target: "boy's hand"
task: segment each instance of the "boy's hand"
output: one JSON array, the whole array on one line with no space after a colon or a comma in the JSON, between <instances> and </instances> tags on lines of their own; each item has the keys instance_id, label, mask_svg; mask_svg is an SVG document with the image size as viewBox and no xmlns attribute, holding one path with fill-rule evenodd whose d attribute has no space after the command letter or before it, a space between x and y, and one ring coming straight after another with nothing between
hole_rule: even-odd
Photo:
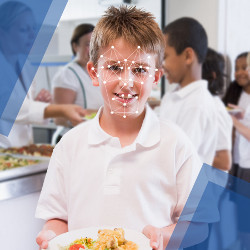
<instances>
[{"instance_id":1,"label":"boy's hand","mask_svg":"<svg viewBox=\"0 0 250 250\"><path fill-rule=\"evenodd\" d=\"M176 225L177 224L174 224L163 228L159 228L149 225L145 226L143 230L143 234L150 239L150 246L155 250L165 250L166 247L169 241L174 229Z\"/></svg>"},{"instance_id":2,"label":"boy's hand","mask_svg":"<svg viewBox=\"0 0 250 250\"><path fill-rule=\"evenodd\" d=\"M38 249L47 249L48 247L48 242L52 239L57 236L55 232L51 230L42 230L37 236L36 240L37 244L41 247Z\"/></svg>"}]
</instances>

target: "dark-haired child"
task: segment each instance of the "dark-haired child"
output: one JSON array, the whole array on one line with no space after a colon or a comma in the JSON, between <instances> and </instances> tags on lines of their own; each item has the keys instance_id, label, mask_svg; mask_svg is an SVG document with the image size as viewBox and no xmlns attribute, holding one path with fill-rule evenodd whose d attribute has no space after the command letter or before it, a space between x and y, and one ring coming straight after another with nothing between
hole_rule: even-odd
<instances>
[{"instance_id":1,"label":"dark-haired child","mask_svg":"<svg viewBox=\"0 0 250 250\"><path fill-rule=\"evenodd\" d=\"M207 36L205 31L201 24L196 19L184 17L174 21L165 27L164 31L165 39L165 47L164 68L166 76L170 84L177 83L178 87L171 92L165 94L162 101L160 109L160 117L163 119L170 119L182 128L190 138L198 152L202 162L212 165L214 159L217 141L217 115L213 98L208 90L207 81L202 80L202 67L207 51Z\"/></svg>"},{"instance_id":2,"label":"dark-haired child","mask_svg":"<svg viewBox=\"0 0 250 250\"><path fill-rule=\"evenodd\" d=\"M217 110L218 120L218 137L216 150L216 154L212 165L217 168L225 171L230 170L231 166L231 162L232 134L232 120L219 96L223 94L225 88L224 87L225 83L224 79L225 77L224 72L225 62L224 58L221 54L210 48L209 47L207 53L202 69L202 78L208 80L208 88L211 94L213 95Z\"/></svg>"},{"instance_id":3,"label":"dark-haired child","mask_svg":"<svg viewBox=\"0 0 250 250\"><path fill-rule=\"evenodd\" d=\"M225 105L233 104L245 111L244 114L243 119L237 119L236 117L232 116L235 129L235 133L233 149L233 166L231 172L234 175L249 182L250 180L250 116L250 74L249 70L250 66L250 53L244 53L239 54L236 59L235 72L235 81L232 82L229 87L224 98Z\"/></svg>"}]
</instances>

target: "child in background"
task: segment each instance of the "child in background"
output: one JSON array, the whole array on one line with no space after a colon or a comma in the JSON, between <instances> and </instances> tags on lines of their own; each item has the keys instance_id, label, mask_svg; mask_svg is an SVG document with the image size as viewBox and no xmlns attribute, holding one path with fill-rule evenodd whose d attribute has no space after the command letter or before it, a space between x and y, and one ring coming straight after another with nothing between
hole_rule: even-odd
<instances>
[{"instance_id":1,"label":"child in background","mask_svg":"<svg viewBox=\"0 0 250 250\"><path fill-rule=\"evenodd\" d=\"M163 98L160 108L160 119L169 119L181 127L189 137L193 143L202 161L211 165L214 159L217 141L217 114L213 98L207 88L207 81L201 80L202 74L202 64L205 58L207 50L207 36L205 30L199 22L191 18L181 18L166 26L163 31L165 35L165 48L164 69L168 80L170 84L174 83L178 83L178 87L171 92L166 93Z\"/></svg>"},{"instance_id":2,"label":"child in background","mask_svg":"<svg viewBox=\"0 0 250 250\"><path fill-rule=\"evenodd\" d=\"M250 165L250 161L249 157L250 153L249 132L247 134L247 127L249 127L249 118L250 94L250 75L247 69L247 57L248 53L244 52L237 56L235 66L235 80L230 85L223 100L226 105L233 108L240 108L245 111L244 119L238 119L234 116L232 116L235 130L236 129L234 137L233 154L233 165L231 170L231 174L238 177L242 178L247 181L250 181L250 176L249 171ZM248 56L248 63L250 66L250 59Z\"/></svg>"},{"instance_id":3,"label":"child in background","mask_svg":"<svg viewBox=\"0 0 250 250\"><path fill-rule=\"evenodd\" d=\"M216 150L216 154L212 166L213 166L219 169L227 171L231 169L231 159L232 137L232 120L219 96L223 94L224 90L224 76L225 78L224 72L225 62L223 56L212 49L208 48L207 54L202 68L202 78L208 80L208 88L210 92L213 96L217 108L218 128L218 138Z\"/></svg>"},{"instance_id":4,"label":"child in background","mask_svg":"<svg viewBox=\"0 0 250 250\"><path fill-rule=\"evenodd\" d=\"M121 8L110 7L99 21L93 32L90 47L90 61L87 66L94 85L100 87L105 103L93 120L84 123L69 131L55 147L38 204L36 216L47 221L43 229L37 237L37 242L41 248L47 248L49 239L64 232L86 227L106 226L130 228L141 231L150 239L150 244L153 249L164 250L173 231L201 167L201 163L190 141L181 130L172 123L160 121L154 113L146 103L153 85L158 83L162 74L161 70L164 40L161 30L150 13L131 7L119 7ZM186 218L190 220L194 211L192 208Z\"/></svg>"}]
</instances>

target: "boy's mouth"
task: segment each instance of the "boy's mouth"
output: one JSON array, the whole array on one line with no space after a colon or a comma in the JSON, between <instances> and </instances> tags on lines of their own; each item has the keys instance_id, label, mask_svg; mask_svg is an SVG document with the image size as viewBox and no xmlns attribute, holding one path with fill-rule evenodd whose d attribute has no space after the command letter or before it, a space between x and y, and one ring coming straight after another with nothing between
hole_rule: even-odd
<instances>
[{"instance_id":1,"label":"boy's mouth","mask_svg":"<svg viewBox=\"0 0 250 250\"><path fill-rule=\"evenodd\" d=\"M138 99L138 94L122 93L115 93L113 94L117 97L115 99L123 103L130 103L135 100Z\"/></svg>"}]
</instances>

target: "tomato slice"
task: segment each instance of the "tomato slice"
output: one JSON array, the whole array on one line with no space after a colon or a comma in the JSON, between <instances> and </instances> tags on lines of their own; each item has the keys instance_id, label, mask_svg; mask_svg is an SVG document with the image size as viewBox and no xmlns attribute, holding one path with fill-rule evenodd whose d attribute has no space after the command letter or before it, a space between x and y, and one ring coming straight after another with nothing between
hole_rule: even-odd
<instances>
[{"instance_id":1,"label":"tomato slice","mask_svg":"<svg viewBox=\"0 0 250 250\"><path fill-rule=\"evenodd\" d=\"M73 244L75 245L71 245L69 249L70 250L78 250L82 248L83 249L85 249L84 245L80 244Z\"/></svg>"}]
</instances>

